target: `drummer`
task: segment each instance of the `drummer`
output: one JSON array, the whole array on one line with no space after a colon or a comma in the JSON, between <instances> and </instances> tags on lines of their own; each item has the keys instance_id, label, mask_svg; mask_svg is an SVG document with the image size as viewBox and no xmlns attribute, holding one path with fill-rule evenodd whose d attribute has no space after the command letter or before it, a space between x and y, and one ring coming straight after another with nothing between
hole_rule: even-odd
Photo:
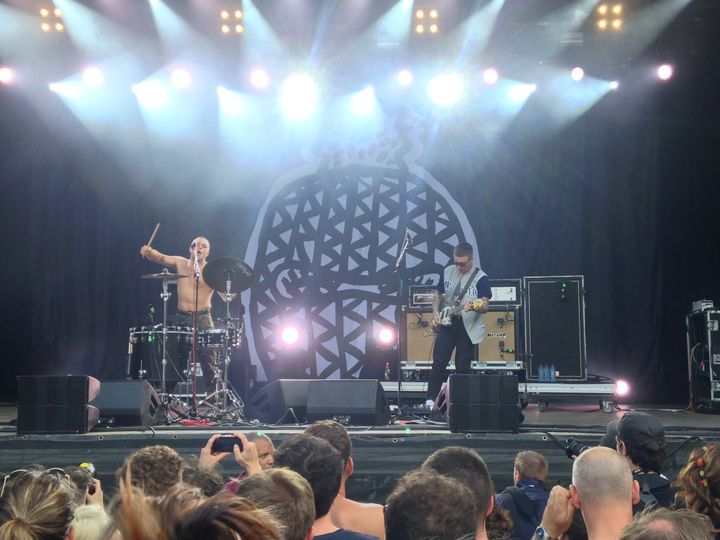
<instances>
[{"instance_id":1,"label":"drummer","mask_svg":"<svg viewBox=\"0 0 720 540\"><path fill-rule=\"evenodd\" d=\"M207 257L210 252L210 243L207 238L200 236L193 240L189 247L189 257L167 255L147 245L143 245L140 249L140 253L144 258L167 267L174 267L177 273L190 276L186 279L178 279L177 284L178 314L177 325L191 327L193 323L193 313L197 314L197 330L204 331L214 328L211 312L211 299L214 291L205 283L202 273L207 261ZM198 275L197 299L195 293L195 279L192 279L197 271ZM224 301L228 300L225 294L217 293ZM236 294L232 294L229 300L234 298Z\"/></svg>"}]
</instances>

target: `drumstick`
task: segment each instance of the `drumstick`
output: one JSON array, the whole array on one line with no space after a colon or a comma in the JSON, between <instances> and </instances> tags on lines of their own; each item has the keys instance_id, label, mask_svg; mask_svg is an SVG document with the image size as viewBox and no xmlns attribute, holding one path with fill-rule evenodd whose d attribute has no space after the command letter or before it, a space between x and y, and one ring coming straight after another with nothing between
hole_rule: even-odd
<instances>
[{"instance_id":1,"label":"drumstick","mask_svg":"<svg viewBox=\"0 0 720 540\"><path fill-rule=\"evenodd\" d=\"M151 246L152 243L158 231L160 225L159 221L155 227L153 232L152 232L151 236L146 245L148 246L148 251L150 250Z\"/></svg>"}]
</instances>

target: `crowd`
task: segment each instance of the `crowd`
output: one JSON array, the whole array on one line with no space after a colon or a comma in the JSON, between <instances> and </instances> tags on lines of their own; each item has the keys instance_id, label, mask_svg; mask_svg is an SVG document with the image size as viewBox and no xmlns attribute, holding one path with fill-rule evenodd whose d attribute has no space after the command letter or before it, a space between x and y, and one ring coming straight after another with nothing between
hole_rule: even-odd
<instances>
[{"instance_id":1,"label":"crowd","mask_svg":"<svg viewBox=\"0 0 720 540\"><path fill-rule=\"evenodd\" d=\"M667 456L664 429L660 420L643 412L628 412L618 421L611 422L600 446L585 449L573 460L571 485L545 488L549 462L535 451L518 452L514 462L514 484L497 493L485 462L475 450L458 446L443 447L428 457L419 469L408 472L399 480L383 506L348 499L345 488L354 470L351 440L343 425L325 420L311 425L302 433L289 436L275 449L271 439L259 433L235 433L231 452L212 450L222 435L213 435L201 450L197 461L191 464L169 446L147 446L128 456L116 473L119 491L105 504L102 486L87 467L49 468L31 466L5 474L0 492L0 540L96 540L218 539L269 540L371 540L492 539L687 540L720 539L720 448L708 443L695 448L676 479L668 479L661 473ZM218 464L232 458L244 472L235 478L224 478Z\"/></svg>"}]
</instances>

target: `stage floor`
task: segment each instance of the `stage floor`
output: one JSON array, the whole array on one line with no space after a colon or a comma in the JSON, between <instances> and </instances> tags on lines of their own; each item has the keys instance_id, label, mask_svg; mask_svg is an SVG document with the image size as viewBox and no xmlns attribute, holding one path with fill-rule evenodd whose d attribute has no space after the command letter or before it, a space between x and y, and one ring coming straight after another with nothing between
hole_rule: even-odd
<instances>
[{"instance_id":1,"label":"stage floor","mask_svg":"<svg viewBox=\"0 0 720 540\"><path fill-rule=\"evenodd\" d=\"M449 432L446 425L419 420L375 427L349 426L356 465L355 474L348 486L350 496L362 501L383 502L399 476L421 464L428 455L439 448L451 445L461 445L475 448L484 458L498 490L511 484L514 455L520 450L534 450L544 454L550 463L549 484L569 482L572 461L566 457L562 444L570 436L587 445L597 445L610 420L621 416L625 410L642 410L658 416L665 424L669 450L666 474L673 475L683 466L691 449L705 440L720 442L720 423L717 415L688 412L676 407L638 406L621 406L621 410L610 413L603 412L596 406L564 404L553 404L542 412L532 403L524 411L525 419L518 433L491 432L487 433L455 434ZM88 461L93 462L107 494L115 491L114 472L131 452L150 444L167 444L187 458L196 457L211 433L245 430L264 431L277 445L289 434L302 431L303 425L264 426L260 425L184 427L180 426L158 426L151 428L100 428L83 435L16 435L14 427L8 423L16 417L15 407L0 407L0 472L4 473L34 462L47 466L64 466ZM226 462L224 472L230 476L239 471L234 463Z\"/></svg>"}]
</instances>

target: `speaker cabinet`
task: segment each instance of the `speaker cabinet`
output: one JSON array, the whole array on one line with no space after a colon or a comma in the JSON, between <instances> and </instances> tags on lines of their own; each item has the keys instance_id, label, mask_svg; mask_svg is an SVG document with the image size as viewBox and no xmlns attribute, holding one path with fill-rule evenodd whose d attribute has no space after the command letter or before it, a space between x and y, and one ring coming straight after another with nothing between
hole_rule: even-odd
<instances>
[{"instance_id":1,"label":"speaker cabinet","mask_svg":"<svg viewBox=\"0 0 720 540\"><path fill-rule=\"evenodd\" d=\"M527 374L529 380L544 380L543 374L554 371L558 380L587 380L584 286L584 276L543 276L543 277L523 277L526 296L525 309L525 350L528 359Z\"/></svg>"},{"instance_id":2,"label":"speaker cabinet","mask_svg":"<svg viewBox=\"0 0 720 540\"><path fill-rule=\"evenodd\" d=\"M348 379L346 380L314 380L309 382L307 398L307 420L311 421L343 416L349 417L349 423L356 425L386 425L390 418L389 408L382 387L376 379Z\"/></svg>"},{"instance_id":3,"label":"speaker cabinet","mask_svg":"<svg viewBox=\"0 0 720 540\"><path fill-rule=\"evenodd\" d=\"M161 420L161 401L155 390L147 380L122 380L120 381L106 381L102 382L100 393L93 404L100 410L100 417L104 420L119 426L149 426L158 424Z\"/></svg>"},{"instance_id":4,"label":"speaker cabinet","mask_svg":"<svg viewBox=\"0 0 720 540\"><path fill-rule=\"evenodd\" d=\"M306 421L306 408L308 392L308 386L311 381L307 379L281 379L269 383L258 391L248 402L248 412L251 417L265 424L273 424L279 422L286 414L289 408L293 410L294 416L288 418L300 422Z\"/></svg>"},{"instance_id":5,"label":"speaker cabinet","mask_svg":"<svg viewBox=\"0 0 720 540\"><path fill-rule=\"evenodd\" d=\"M404 324L401 329L405 333L401 337L401 361L416 362L432 362L432 353L435 340L435 333L431 324L432 316L432 308L411 308L403 311ZM454 362L455 355L454 351L450 360Z\"/></svg>"},{"instance_id":6,"label":"speaker cabinet","mask_svg":"<svg viewBox=\"0 0 720 540\"><path fill-rule=\"evenodd\" d=\"M98 409L87 404L97 395L100 384L94 377L66 375L68 376L18 376L18 421L17 434L30 433L48 434L55 433L84 433L92 429L98 421Z\"/></svg>"},{"instance_id":7,"label":"speaker cabinet","mask_svg":"<svg viewBox=\"0 0 720 540\"><path fill-rule=\"evenodd\" d=\"M447 388L447 407L450 432L517 431L520 420L520 410L518 396L518 384L517 377L513 375L477 375L455 374L450 376Z\"/></svg>"}]
</instances>

